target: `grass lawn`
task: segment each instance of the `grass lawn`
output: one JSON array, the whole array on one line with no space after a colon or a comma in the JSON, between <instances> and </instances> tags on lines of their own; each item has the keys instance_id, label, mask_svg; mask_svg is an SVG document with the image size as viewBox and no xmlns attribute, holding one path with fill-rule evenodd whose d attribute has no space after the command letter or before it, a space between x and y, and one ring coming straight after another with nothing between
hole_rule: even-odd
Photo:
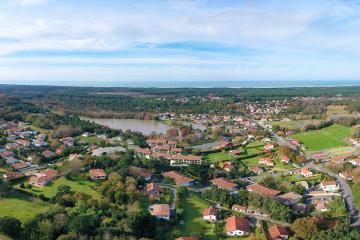
<instances>
[{"instance_id":1,"label":"grass lawn","mask_svg":"<svg viewBox=\"0 0 360 240\"><path fill-rule=\"evenodd\" d=\"M246 155L250 155L255 154L264 150L264 143L260 141L254 141L252 142L247 145L246 145L244 150Z\"/></svg>"},{"instance_id":2,"label":"grass lawn","mask_svg":"<svg viewBox=\"0 0 360 240\"><path fill-rule=\"evenodd\" d=\"M204 159L207 160L212 163L217 163L223 161L231 160L232 158L229 153L230 152L223 151L221 152L212 153L204 155Z\"/></svg>"},{"instance_id":3,"label":"grass lawn","mask_svg":"<svg viewBox=\"0 0 360 240\"><path fill-rule=\"evenodd\" d=\"M75 138L77 139L75 140L77 140L82 143L93 144L100 144L102 140L103 141L107 141L104 139L100 138L96 136L85 137L83 136L79 136Z\"/></svg>"},{"instance_id":4,"label":"grass lawn","mask_svg":"<svg viewBox=\"0 0 360 240\"><path fill-rule=\"evenodd\" d=\"M355 183L352 187L352 191L354 198L354 202L357 208L359 209L360 207L360 183Z\"/></svg>"},{"instance_id":5,"label":"grass lawn","mask_svg":"<svg viewBox=\"0 0 360 240\"><path fill-rule=\"evenodd\" d=\"M305 145L308 150L316 151L320 150L327 149L342 147L346 146L344 139L351 134L351 128L343 126L337 124L333 124L335 125L319 130L311 131L303 133L296 134L291 136L292 138L300 140Z\"/></svg>"},{"instance_id":6,"label":"grass lawn","mask_svg":"<svg viewBox=\"0 0 360 240\"><path fill-rule=\"evenodd\" d=\"M318 124L323 120L314 119L316 120L301 120L283 121L276 121L268 122L272 125L275 126L275 125L280 127L284 127L292 130L301 128L307 125L308 124Z\"/></svg>"},{"instance_id":7,"label":"grass lawn","mask_svg":"<svg viewBox=\"0 0 360 240\"><path fill-rule=\"evenodd\" d=\"M47 210L51 205L51 204L42 201L37 199L34 200L27 196L22 194L17 194L12 196L6 197L4 198L0 197L0 216L10 216L15 217L22 221L26 221L30 219L36 215Z\"/></svg>"},{"instance_id":8,"label":"grass lawn","mask_svg":"<svg viewBox=\"0 0 360 240\"><path fill-rule=\"evenodd\" d=\"M48 185L44 187L32 187L32 189L26 189L24 190L30 191L36 194L43 194L47 197L52 197L56 195L57 189L58 186L63 184L71 187L72 191L81 192L89 195L96 199L100 199L100 194L91 188L96 184L94 182L86 181L74 181L68 180L63 177L60 177Z\"/></svg>"},{"instance_id":9,"label":"grass lawn","mask_svg":"<svg viewBox=\"0 0 360 240\"><path fill-rule=\"evenodd\" d=\"M291 175L280 177L278 178L282 181L291 182L296 182L305 180L308 181L317 181L321 179L321 174L314 174L313 176L309 177L304 177L301 175Z\"/></svg>"},{"instance_id":10,"label":"grass lawn","mask_svg":"<svg viewBox=\"0 0 360 240\"><path fill-rule=\"evenodd\" d=\"M182 232L184 236L189 236L193 233L196 233L200 231L204 233L207 240L208 239L216 239L215 235L212 232L212 226L210 223L206 223L202 218L202 210L210 206L210 204L197 196L193 194L190 194L185 200L183 204L184 212L184 224L182 227Z\"/></svg>"},{"instance_id":11,"label":"grass lawn","mask_svg":"<svg viewBox=\"0 0 360 240\"><path fill-rule=\"evenodd\" d=\"M256 156L254 157L253 157L241 160L241 162L242 162L248 166L258 166L259 164L259 159L265 157L263 156Z\"/></svg>"}]
</instances>

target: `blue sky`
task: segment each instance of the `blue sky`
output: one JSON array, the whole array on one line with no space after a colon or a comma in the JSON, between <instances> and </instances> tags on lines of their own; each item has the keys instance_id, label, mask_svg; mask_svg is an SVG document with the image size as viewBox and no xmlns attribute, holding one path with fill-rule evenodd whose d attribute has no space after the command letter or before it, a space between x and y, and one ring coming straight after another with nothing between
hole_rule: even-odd
<instances>
[{"instance_id":1,"label":"blue sky","mask_svg":"<svg viewBox=\"0 0 360 240\"><path fill-rule=\"evenodd\" d=\"M138 81L273 81L312 80L360 80L360 1L340 0L281 0L246 0L186 1L160 0L156 1L84 0L0 0L0 83L69 83L75 85L93 85L99 82L111 82L116 83Z\"/></svg>"}]
</instances>

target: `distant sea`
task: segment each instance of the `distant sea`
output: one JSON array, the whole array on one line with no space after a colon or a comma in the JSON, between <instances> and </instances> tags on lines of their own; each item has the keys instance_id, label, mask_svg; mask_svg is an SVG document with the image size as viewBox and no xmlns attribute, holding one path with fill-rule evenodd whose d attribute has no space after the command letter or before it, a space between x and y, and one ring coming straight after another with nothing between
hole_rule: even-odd
<instances>
[{"instance_id":1,"label":"distant sea","mask_svg":"<svg viewBox=\"0 0 360 240\"><path fill-rule=\"evenodd\" d=\"M61 81L0 81L0 84L34 85L61 86L96 87L132 87L136 88L140 87L147 88L153 87L154 88L225 88L276 88L299 87L326 87L349 86L360 86L360 81L337 80L331 81L322 80L314 81L307 80L301 81L226 81L212 81L214 80L205 81L136 81L129 82L123 81L99 81L95 82L91 81L67 81L69 80Z\"/></svg>"}]
</instances>

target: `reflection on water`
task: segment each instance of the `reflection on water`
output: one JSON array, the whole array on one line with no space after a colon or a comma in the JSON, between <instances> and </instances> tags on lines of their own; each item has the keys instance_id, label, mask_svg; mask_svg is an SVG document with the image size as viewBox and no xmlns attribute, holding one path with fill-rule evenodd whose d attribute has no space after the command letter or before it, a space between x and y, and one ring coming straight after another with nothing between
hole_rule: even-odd
<instances>
[{"instance_id":1,"label":"reflection on water","mask_svg":"<svg viewBox=\"0 0 360 240\"><path fill-rule=\"evenodd\" d=\"M150 133L155 132L158 134L165 134L168 129L172 127L171 126L161 123L161 121L146 120L132 119L107 119L91 118L81 117L82 120L86 120L91 121L104 126L107 126L113 129L118 129L124 131L128 130L141 132L145 135L149 135ZM206 128L203 125L199 124L192 124L193 128L203 130Z\"/></svg>"}]
</instances>

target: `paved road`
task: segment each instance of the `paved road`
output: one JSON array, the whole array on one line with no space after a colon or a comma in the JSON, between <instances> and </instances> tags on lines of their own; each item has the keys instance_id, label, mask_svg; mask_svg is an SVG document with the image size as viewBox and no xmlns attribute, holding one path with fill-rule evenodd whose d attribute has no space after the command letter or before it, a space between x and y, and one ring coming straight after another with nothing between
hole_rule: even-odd
<instances>
[{"instance_id":1,"label":"paved road","mask_svg":"<svg viewBox=\"0 0 360 240\"><path fill-rule=\"evenodd\" d=\"M360 228L360 216L359 211L356 206L355 206L351 188L350 187L347 182L336 174L328 170L323 168L322 166L318 166L314 165L312 163L307 165L310 167L310 166L321 172L323 172L335 178L340 185L342 192L342 196L345 202L347 209L351 216L351 220L352 226L359 228ZM279 144L285 145L297 152L297 153L302 154L296 147L292 145L285 139L279 136L271 130L270 130L260 122L255 120L253 120L256 124L264 129L269 131Z\"/></svg>"},{"instance_id":2,"label":"paved road","mask_svg":"<svg viewBox=\"0 0 360 240\"><path fill-rule=\"evenodd\" d=\"M342 191L342 196L345 201L345 202L347 209L351 216L351 220L352 226L360 228L360 218L359 211L356 206L355 206L351 188L350 187L347 182L336 174L320 166L314 166L315 169L321 172L323 172L327 174L332 177L336 178L336 179L339 184Z\"/></svg>"}]
</instances>

